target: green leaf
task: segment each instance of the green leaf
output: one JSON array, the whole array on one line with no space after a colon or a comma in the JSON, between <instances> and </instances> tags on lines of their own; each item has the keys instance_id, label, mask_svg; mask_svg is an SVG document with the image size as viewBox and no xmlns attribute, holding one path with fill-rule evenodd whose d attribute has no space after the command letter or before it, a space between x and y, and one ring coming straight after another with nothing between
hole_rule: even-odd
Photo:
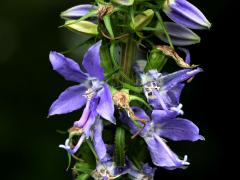
<instances>
[{"instance_id":1,"label":"green leaf","mask_svg":"<svg viewBox=\"0 0 240 180\"><path fill-rule=\"evenodd\" d=\"M121 81L119 82L123 85L123 89L124 88L131 90L136 93L142 93L143 92L143 88L141 87L133 86L127 83L125 83Z\"/></svg>"},{"instance_id":2,"label":"green leaf","mask_svg":"<svg viewBox=\"0 0 240 180\"><path fill-rule=\"evenodd\" d=\"M147 108L151 110L152 108L151 107L146 101L139 97L138 96L130 95L130 103L132 101L136 101L140 102L146 106Z\"/></svg>"},{"instance_id":3,"label":"green leaf","mask_svg":"<svg viewBox=\"0 0 240 180\"><path fill-rule=\"evenodd\" d=\"M116 147L115 149L114 160L117 166L121 166L121 167L125 165L125 131L122 127L118 127L116 131L115 138L115 147Z\"/></svg>"},{"instance_id":4,"label":"green leaf","mask_svg":"<svg viewBox=\"0 0 240 180\"><path fill-rule=\"evenodd\" d=\"M100 49L101 66L102 67L103 67L105 74L110 74L108 73L112 72L112 68L113 70L112 65L113 67L111 60L111 56L109 51L109 47L108 44L103 42Z\"/></svg>"},{"instance_id":5,"label":"green leaf","mask_svg":"<svg viewBox=\"0 0 240 180\"><path fill-rule=\"evenodd\" d=\"M96 163L96 160L91 150L86 142L84 142L81 147L81 150L78 152L77 157L79 157L85 162L89 164L94 167L95 167Z\"/></svg>"},{"instance_id":6,"label":"green leaf","mask_svg":"<svg viewBox=\"0 0 240 180\"><path fill-rule=\"evenodd\" d=\"M156 70L161 71L165 64L167 60L167 58L163 52L157 49L153 49L150 53L149 58L148 56L148 61L144 70L146 71L144 72L146 72L152 69L158 69Z\"/></svg>"},{"instance_id":7,"label":"green leaf","mask_svg":"<svg viewBox=\"0 0 240 180\"><path fill-rule=\"evenodd\" d=\"M92 166L89 164L85 162L77 162L74 167L74 171L75 170L80 173L88 174L92 174L90 173L94 170L93 166Z\"/></svg>"},{"instance_id":8,"label":"green leaf","mask_svg":"<svg viewBox=\"0 0 240 180\"><path fill-rule=\"evenodd\" d=\"M133 5L134 1L135 0L112 0L112 2L122 5L126 6L130 6Z\"/></svg>"},{"instance_id":9,"label":"green leaf","mask_svg":"<svg viewBox=\"0 0 240 180\"><path fill-rule=\"evenodd\" d=\"M65 25L64 26L73 31L87 34L92 35L96 35L98 34L98 30L97 25L91 22L87 21L80 21L75 23L71 23L71 22L75 22L71 20L70 21L66 21Z\"/></svg>"},{"instance_id":10,"label":"green leaf","mask_svg":"<svg viewBox=\"0 0 240 180\"><path fill-rule=\"evenodd\" d=\"M146 10L134 17L134 19L130 24L130 25L132 28L133 29L137 31L140 31L141 30L148 25L151 21L154 15L154 11L151 9L147 9L149 10Z\"/></svg>"},{"instance_id":11,"label":"green leaf","mask_svg":"<svg viewBox=\"0 0 240 180\"><path fill-rule=\"evenodd\" d=\"M114 39L114 34L112 29L110 15L105 15L103 18L104 23L106 28L107 29L109 34L110 34L111 39Z\"/></svg>"},{"instance_id":12,"label":"green leaf","mask_svg":"<svg viewBox=\"0 0 240 180\"><path fill-rule=\"evenodd\" d=\"M68 165L66 169L66 171L68 171L70 167L71 163L71 157L72 159L71 154L67 153L68 155Z\"/></svg>"},{"instance_id":13,"label":"green leaf","mask_svg":"<svg viewBox=\"0 0 240 180\"><path fill-rule=\"evenodd\" d=\"M147 157L147 150L146 146L144 142L141 138L136 138L134 139L129 139L129 142L126 144L128 145L127 150L130 159L138 169L140 169L142 168L142 164L145 160Z\"/></svg>"},{"instance_id":14,"label":"green leaf","mask_svg":"<svg viewBox=\"0 0 240 180\"><path fill-rule=\"evenodd\" d=\"M76 179L77 180L85 180L89 179L90 175L88 174L83 174L79 175Z\"/></svg>"}]
</instances>

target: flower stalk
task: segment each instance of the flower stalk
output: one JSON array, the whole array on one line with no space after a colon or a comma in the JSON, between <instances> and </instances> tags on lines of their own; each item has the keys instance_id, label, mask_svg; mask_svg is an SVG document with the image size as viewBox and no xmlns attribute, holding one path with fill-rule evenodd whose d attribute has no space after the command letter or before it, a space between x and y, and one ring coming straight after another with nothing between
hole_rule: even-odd
<instances>
[{"instance_id":1,"label":"flower stalk","mask_svg":"<svg viewBox=\"0 0 240 180\"><path fill-rule=\"evenodd\" d=\"M81 36L87 35L89 39L62 54L55 51L51 51L49 57L52 68L66 80L76 83L62 92L49 108L49 116L64 114L78 110L79 117L72 122L72 127L69 128L65 143L58 145L68 153L70 167L72 157L75 161L73 168L75 180L92 178L96 180L128 179L139 180L154 180L154 174L157 167L172 170L179 168L185 169L190 165L186 155L181 158L169 147L167 141L189 141L194 142L205 138L200 134L199 129L193 122L185 118L180 99L184 87L199 73L203 71L201 67L191 64L189 50L178 46L189 46L200 42L200 37L190 29L208 29L211 25L199 9L185 0L146 0L113 0L106 2L102 0L98 0L94 3L85 4L75 6L61 13L61 17L65 22L62 27L67 28ZM83 55L81 65L63 54L69 54L84 45L90 45ZM168 16L162 17L162 12ZM168 22L170 18L173 22Z\"/></svg>"}]
</instances>

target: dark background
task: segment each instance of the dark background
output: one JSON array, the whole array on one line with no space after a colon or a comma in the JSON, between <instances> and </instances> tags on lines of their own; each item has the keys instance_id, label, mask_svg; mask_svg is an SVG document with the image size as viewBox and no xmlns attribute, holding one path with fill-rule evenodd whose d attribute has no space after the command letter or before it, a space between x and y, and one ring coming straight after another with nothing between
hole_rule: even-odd
<instances>
[{"instance_id":1,"label":"dark background","mask_svg":"<svg viewBox=\"0 0 240 180\"><path fill-rule=\"evenodd\" d=\"M71 84L52 71L48 58L49 50L56 50L61 51L75 45L78 37L66 30L56 28L63 23L59 16L60 12L82 1L69 0L0 0L0 7L0 165L0 180L46 180L50 179L65 180L70 179L70 172L65 171L67 164L67 157L65 152L57 147L64 142L66 135L57 134L56 130L66 130L79 115L77 114L46 118L49 107L61 91ZM237 30L234 18L237 13L237 6L228 0L206 0L196 1L190 1L201 9L213 25L211 31L200 31L196 32L203 38L201 44L196 45L191 48L193 64L201 64L205 72L196 77L192 83L188 85L183 94L182 100L186 117L192 120L200 127L201 133L206 138L205 142L190 143L186 142L170 143L177 153L183 155L188 153L191 164L187 170L168 171L159 169L156 179L164 179L168 178L179 179L201 179L232 174L237 155L233 150L236 145L230 141L235 133L234 128L238 119L233 117L235 104L230 103L230 99L237 103L236 91L232 90L239 82L230 83L235 76L234 66L238 58L237 47L234 43L237 37ZM82 54L83 50L80 49L76 52Z\"/></svg>"}]
</instances>

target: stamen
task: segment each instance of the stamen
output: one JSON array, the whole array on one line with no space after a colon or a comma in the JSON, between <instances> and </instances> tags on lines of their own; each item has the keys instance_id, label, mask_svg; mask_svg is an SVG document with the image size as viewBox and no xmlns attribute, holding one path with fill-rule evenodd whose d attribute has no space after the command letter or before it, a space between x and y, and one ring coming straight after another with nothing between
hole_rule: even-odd
<instances>
[{"instance_id":1,"label":"stamen","mask_svg":"<svg viewBox=\"0 0 240 180\"><path fill-rule=\"evenodd\" d=\"M159 87L156 81L152 81L150 82L144 86L144 89L146 93L145 94L148 100L149 99L155 99L156 97L153 92L154 90L159 91L160 89L160 85Z\"/></svg>"},{"instance_id":2,"label":"stamen","mask_svg":"<svg viewBox=\"0 0 240 180\"><path fill-rule=\"evenodd\" d=\"M83 96L87 98L87 100L91 100L94 95L95 95L95 91L91 88L87 89L87 90Z\"/></svg>"}]
</instances>

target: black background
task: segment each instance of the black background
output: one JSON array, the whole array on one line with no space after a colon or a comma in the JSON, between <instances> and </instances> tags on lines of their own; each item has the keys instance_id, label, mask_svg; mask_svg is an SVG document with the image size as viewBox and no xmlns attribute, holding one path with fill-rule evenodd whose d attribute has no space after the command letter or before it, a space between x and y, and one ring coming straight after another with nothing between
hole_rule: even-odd
<instances>
[{"instance_id":1,"label":"black background","mask_svg":"<svg viewBox=\"0 0 240 180\"><path fill-rule=\"evenodd\" d=\"M78 113L46 119L48 108L62 90L71 84L65 81L52 70L48 58L49 50L56 50L61 51L68 48L67 41L72 47L76 40L76 36L66 30L56 28L63 23L59 16L60 12L82 1L69 0L0 0L0 7L0 165L0 180L27 180L70 179L70 172L66 172L67 160L66 153L57 146L64 141L66 135L57 134L56 129L64 130L72 124L73 120L79 117ZM201 9L213 25L211 31L196 31L203 38L201 43L191 47L193 64L201 64L205 72L196 77L192 83L185 88L182 98L186 117L194 121L200 127L200 131L207 141L194 143L184 142L170 143L171 147L180 155L188 154L191 164L187 170L167 171L159 168L156 179L201 179L234 174L234 163L238 155L234 150L238 141L233 141L238 119L233 116L238 112L233 109L238 107L236 87L239 81L233 80L239 72L234 70L237 66L238 57L237 40L237 23L234 19L237 12L237 5L228 0L207 0L195 1L191 0L191 2ZM83 50L79 49L77 53L83 54ZM230 103L230 99L237 104Z\"/></svg>"}]
</instances>

